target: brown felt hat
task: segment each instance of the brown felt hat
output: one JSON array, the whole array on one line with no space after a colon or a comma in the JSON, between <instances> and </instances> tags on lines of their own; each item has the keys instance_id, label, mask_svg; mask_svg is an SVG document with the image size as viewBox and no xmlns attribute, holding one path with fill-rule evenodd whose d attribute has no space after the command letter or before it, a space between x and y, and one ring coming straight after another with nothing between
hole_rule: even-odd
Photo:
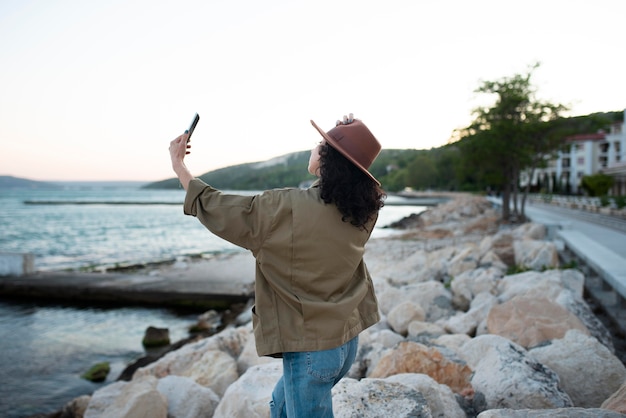
<instances>
[{"instance_id":1,"label":"brown felt hat","mask_svg":"<svg viewBox=\"0 0 626 418\"><path fill-rule=\"evenodd\" d=\"M345 157L365 173L380 186L380 183L368 170L371 165L381 151L381 145L363 122L355 118L353 122L346 124L340 124L327 132L325 132L320 128L311 119L311 124L315 127L324 138L328 144L338 151Z\"/></svg>"}]
</instances>

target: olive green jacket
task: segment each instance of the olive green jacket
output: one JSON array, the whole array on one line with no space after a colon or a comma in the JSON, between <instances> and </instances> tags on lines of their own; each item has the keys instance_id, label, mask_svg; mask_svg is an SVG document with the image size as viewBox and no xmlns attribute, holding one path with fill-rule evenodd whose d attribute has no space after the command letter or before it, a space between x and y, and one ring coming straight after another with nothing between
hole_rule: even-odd
<instances>
[{"instance_id":1,"label":"olive green jacket","mask_svg":"<svg viewBox=\"0 0 626 418\"><path fill-rule=\"evenodd\" d=\"M255 304L252 317L258 355L278 356L284 352L318 351L338 347L355 337L363 330L379 321L378 307L371 278L363 260L364 247L375 224L375 220L367 226L367 232L341 220L341 213L334 204L325 204L316 185L306 190L292 188L271 190L255 196L228 195L195 178L189 185L184 204L184 213L195 217L214 234L234 244L250 250L256 259Z\"/></svg>"}]
</instances>

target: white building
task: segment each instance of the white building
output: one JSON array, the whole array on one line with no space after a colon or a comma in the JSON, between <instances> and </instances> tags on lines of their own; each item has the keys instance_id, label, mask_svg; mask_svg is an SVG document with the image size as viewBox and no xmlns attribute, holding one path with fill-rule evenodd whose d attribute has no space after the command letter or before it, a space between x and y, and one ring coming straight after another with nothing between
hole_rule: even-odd
<instances>
[{"instance_id":1,"label":"white building","mask_svg":"<svg viewBox=\"0 0 626 418\"><path fill-rule=\"evenodd\" d=\"M582 177L599 173L610 175L615 179L614 186L611 192L615 195L626 195L626 110L624 111L625 121L612 125L609 133L601 132L590 134L578 134L565 139L565 148L559 152L556 159L549 161L546 168L537 170L533 179L532 183L545 191L562 194L575 194L582 193L581 187Z\"/></svg>"}]
</instances>

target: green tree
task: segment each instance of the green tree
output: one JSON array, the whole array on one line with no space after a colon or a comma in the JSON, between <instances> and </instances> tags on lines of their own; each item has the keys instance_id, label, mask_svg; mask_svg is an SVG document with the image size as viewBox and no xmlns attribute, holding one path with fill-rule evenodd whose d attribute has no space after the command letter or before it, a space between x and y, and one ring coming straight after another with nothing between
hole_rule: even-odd
<instances>
[{"instance_id":1,"label":"green tree","mask_svg":"<svg viewBox=\"0 0 626 418\"><path fill-rule=\"evenodd\" d=\"M406 179L406 185L415 189L425 189L432 188L435 186L437 175L435 164L432 157L431 157L425 153L417 156L416 157L407 168Z\"/></svg>"},{"instance_id":2,"label":"green tree","mask_svg":"<svg viewBox=\"0 0 626 418\"><path fill-rule=\"evenodd\" d=\"M490 107L479 107L473 111L474 119L471 125L461 132L462 142L462 155L465 160L464 167L466 172L474 168L474 174L479 182L494 187L502 191L502 219L509 222L511 216L510 208L513 195L514 214L524 219L523 207L519 211L517 195L521 171L530 165L536 167L539 163L538 155L544 155L558 146L547 139L552 139L548 122L557 119L564 106L540 101L535 98L535 91L531 83L532 72L540 65L535 63L526 74L518 74L495 81L484 81L475 92L495 96L494 104Z\"/></svg>"}]
</instances>

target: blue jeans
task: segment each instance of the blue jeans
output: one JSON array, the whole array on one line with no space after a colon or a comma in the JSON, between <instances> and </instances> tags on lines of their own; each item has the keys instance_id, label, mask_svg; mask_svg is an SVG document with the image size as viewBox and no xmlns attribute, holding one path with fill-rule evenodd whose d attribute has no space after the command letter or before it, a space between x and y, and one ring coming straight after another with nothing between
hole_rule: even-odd
<instances>
[{"instance_id":1,"label":"blue jeans","mask_svg":"<svg viewBox=\"0 0 626 418\"><path fill-rule=\"evenodd\" d=\"M271 418L333 418L331 389L349 370L355 359L358 347L358 336L340 347L321 351L283 353L283 375L274 388L270 405Z\"/></svg>"}]
</instances>

